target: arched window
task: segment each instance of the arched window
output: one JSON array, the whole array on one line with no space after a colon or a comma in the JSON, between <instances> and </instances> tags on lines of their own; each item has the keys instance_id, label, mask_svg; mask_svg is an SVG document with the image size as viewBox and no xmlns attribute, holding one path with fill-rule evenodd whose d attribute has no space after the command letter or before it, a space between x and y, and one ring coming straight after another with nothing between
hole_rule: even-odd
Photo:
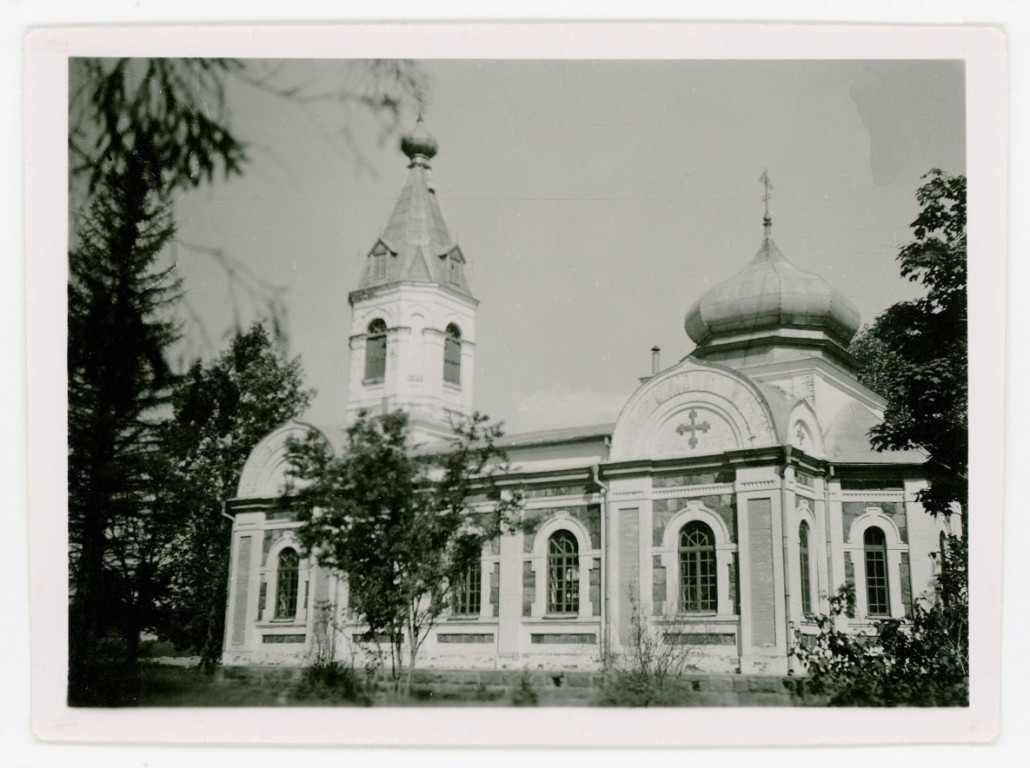
<instances>
[{"instance_id":1,"label":"arched window","mask_svg":"<svg viewBox=\"0 0 1030 768\"><path fill-rule=\"evenodd\" d=\"M460 386L461 380L461 331L455 324L449 324L446 329L444 356L444 381Z\"/></svg>"},{"instance_id":2,"label":"arched window","mask_svg":"<svg viewBox=\"0 0 1030 768\"><path fill-rule=\"evenodd\" d=\"M275 613L275 619L291 619L296 617L299 579L299 557L297 551L291 548L285 548L279 555L278 559Z\"/></svg>"},{"instance_id":3,"label":"arched window","mask_svg":"<svg viewBox=\"0 0 1030 768\"><path fill-rule=\"evenodd\" d=\"M801 603L803 615L808 616L813 614L812 603L811 578L809 548L809 524L805 521L801 521L799 528L799 552L800 574Z\"/></svg>"},{"instance_id":4,"label":"arched window","mask_svg":"<svg viewBox=\"0 0 1030 768\"><path fill-rule=\"evenodd\" d=\"M579 609L579 567L578 544L574 535L568 530L559 530L550 537L548 544L548 613L569 614L577 614Z\"/></svg>"},{"instance_id":5,"label":"arched window","mask_svg":"<svg viewBox=\"0 0 1030 768\"><path fill-rule=\"evenodd\" d=\"M386 323L381 319L375 319L369 325L367 331L365 358L365 382L381 382L385 379L386 357Z\"/></svg>"},{"instance_id":6,"label":"arched window","mask_svg":"<svg viewBox=\"0 0 1030 768\"><path fill-rule=\"evenodd\" d=\"M865 578L867 598L867 613L871 616L890 616L886 542L884 532L876 526L867 528L864 534L864 546Z\"/></svg>"},{"instance_id":7,"label":"arched window","mask_svg":"<svg viewBox=\"0 0 1030 768\"><path fill-rule=\"evenodd\" d=\"M459 615L479 615L481 608L481 584L482 574L480 561L477 559L471 562L452 588L452 613Z\"/></svg>"},{"instance_id":8,"label":"arched window","mask_svg":"<svg viewBox=\"0 0 1030 768\"><path fill-rule=\"evenodd\" d=\"M710 528L702 522L693 521L686 524L680 532L679 547L680 582L680 609L686 612L714 612L717 608L717 574L715 544L714 536Z\"/></svg>"}]
</instances>

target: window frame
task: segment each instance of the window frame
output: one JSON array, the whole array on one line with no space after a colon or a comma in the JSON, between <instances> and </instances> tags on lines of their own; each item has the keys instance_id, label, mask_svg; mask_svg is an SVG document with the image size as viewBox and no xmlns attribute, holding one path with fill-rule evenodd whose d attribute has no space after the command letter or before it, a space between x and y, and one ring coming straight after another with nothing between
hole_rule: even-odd
<instances>
[{"instance_id":1,"label":"window frame","mask_svg":"<svg viewBox=\"0 0 1030 768\"><path fill-rule=\"evenodd\" d=\"M800 580L800 591L802 615L806 618L812 617L814 613L812 597L812 581L810 539L811 527L806 520L801 520L798 527L798 544Z\"/></svg>"},{"instance_id":2,"label":"window frame","mask_svg":"<svg viewBox=\"0 0 1030 768\"><path fill-rule=\"evenodd\" d=\"M481 558L476 558L468 563L467 567L458 578L457 583L451 585L451 595L450 603L452 616L460 618L478 617L482 611L482 575L483 571Z\"/></svg>"},{"instance_id":3,"label":"window frame","mask_svg":"<svg viewBox=\"0 0 1030 768\"><path fill-rule=\"evenodd\" d=\"M443 379L445 383L457 387L461 387L461 362L462 346L461 341L462 337L460 328L455 323L449 323L445 329L443 368Z\"/></svg>"},{"instance_id":4,"label":"window frame","mask_svg":"<svg viewBox=\"0 0 1030 768\"><path fill-rule=\"evenodd\" d=\"M578 616L581 608L580 597L581 579L579 541L575 534L567 528L559 528L548 537L546 555L546 614L556 616Z\"/></svg>"},{"instance_id":5,"label":"window frame","mask_svg":"<svg viewBox=\"0 0 1030 768\"><path fill-rule=\"evenodd\" d=\"M299 609L300 561L299 552L292 546L286 546L278 553L276 561L276 579L273 608L273 620L282 621L292 621L297 619ZM292 565L285 562L288 557L292 557Z\"/></svg>"},{"instance_id":6,"label":"window frame","mask_svg":"<svg viewBox=\"0 0 1030 768\"><path fill-rule=\"evenodd\" d=\"M387 327L385 321L380 318L375 318L369 324L366 331L364 373L364 383L368 384L385 382L387 352Z\"/></svg>"},{"instance_id":7,"label":"window frame","mask_svg":"<svg viewBox=\"0 0 1030 768\"><path fill-rule=\"evenodd\" d=\"M877 525L869 525L863 532L862 550L864 571L866 615L872 618L889 618L891 614L890 583L890 561L888 556L887 537L883 529ZM878 536L879 541L870 541L870 538ZM874 567L878 564L879 568Z\"/></svg>"},{"instance_id":8,"label":"window frame","mask_svg":"<svg viewBox=\"0 0 1030 768\"><path fill-rule=\"evenodd\" d=\"M714 614L718 613L719 597L719 574L715 533L707 523L697 519L688 521L681 526L677 535L677 550L678 580L677 608L680 613L689 614ZM704 544L696 543L690 539L695 533L704 537Z\"/></svg>"}]
</instances>

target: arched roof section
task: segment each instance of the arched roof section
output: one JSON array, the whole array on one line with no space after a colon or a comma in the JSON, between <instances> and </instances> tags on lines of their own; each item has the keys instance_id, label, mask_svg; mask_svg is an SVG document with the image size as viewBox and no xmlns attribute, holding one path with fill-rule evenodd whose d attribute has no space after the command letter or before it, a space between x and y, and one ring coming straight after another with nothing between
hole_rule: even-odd
<instances>
[{"instance_id":1,"label":"arched roof section","mask_svg":"<svg viewBox=\"0 0 1030 768\"><path fill-rule=\"evenodd\" d=\"M810 456L821 458L825 458L822 431L817 415L807 400L802 399L797 401L791 411L786 431L787 442Z\"/></svg>"},{"instance_id":2,"label":"arched roof section","mask_svg":"<svg viewBox=\"0 0 1030 768\"><path fill-rule=\"evenodd\" d=\"M257 444L244 465L237 491L237 498L274 498L282 495L285 489L290 462L288 458L287 445L290 439L304 440L312 431L323 438L337 454L340 449L340 441L331 439L334 430L323 429L301 421L291 420L272 431Z\"/></svg>"},{"instance_id":3,"label":"arched roof section","mask_svg":"<svg viewBox=\"0 0 1030 768\"><path fill-rule=\"evenodd\" d=\"M727 451L776 445L780 443L774 415L763 392L745 376L725 366L688 357L679 364L646 381L631 397L621 412L613 434L611 460L678 457L721 453Z\"/></svg>"}]
</instances>

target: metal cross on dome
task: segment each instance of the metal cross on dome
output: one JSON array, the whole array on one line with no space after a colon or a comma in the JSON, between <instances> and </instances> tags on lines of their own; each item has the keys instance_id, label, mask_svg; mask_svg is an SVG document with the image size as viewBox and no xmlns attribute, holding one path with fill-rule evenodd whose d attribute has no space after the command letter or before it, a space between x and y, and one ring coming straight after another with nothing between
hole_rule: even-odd
<instances>
[{"instance_id":1,"label":"metal cross on dome","mask_svg":"<svg viewBox=\"0 0 1030 768\"><path fill-rule=\"evenodd\" d=\"M696 447L698 443L697 432L706 433L710 428L710 424L706 422L697 423L697 414L695 409L691 409L688 413L690 424L681 424L676 428L676 432L681 435L685 434L689 431L690 435L688 443L691 448Z\"/></svg>"},{"instance_id":2,"label":"metal cross on dome","mask_svg":"<svg viewBox=\"0 0 1030 768\"><path fill-rule=\"evenodd\" d=\"M766 169L764 169L759 179L762 183L764 187L764 192L762 198L765 204L765 216L769 217L769 207L768 202L771 197L771 193L773 186Z\"/></svg>"},{"instance_id":3,"label":"metal cross on dome","mask_svg":"<svg viewBox=\"0 0 1030 768\"><path fill-rule=\"evenodd\" d=\"M765 168L758 180L764 185L764 192L762 198L765 205L765 213L763 222L766 238L770 235L772 222L769 212L769 201L773 187L771 180Z\"/></svg>"}]
</instances>

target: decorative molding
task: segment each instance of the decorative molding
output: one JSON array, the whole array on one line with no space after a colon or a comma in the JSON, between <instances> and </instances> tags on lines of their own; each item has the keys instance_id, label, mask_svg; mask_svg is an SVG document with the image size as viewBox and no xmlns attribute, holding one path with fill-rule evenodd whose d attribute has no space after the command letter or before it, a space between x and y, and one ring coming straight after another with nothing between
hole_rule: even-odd
<instances>
[{"instance_id":1,"label":"decorative molding","mask_svg":"<svg viewBox=\"0 0 1030 768\"><path fill-rule=\"evenodd\" d=\"M524 501L523 508L529 510L560 508L572 506L588 506L600 504L600 498L599 494L588 494L586 495L576 495L545 497Z\"/></svg>"},{"instance_id":2,"label":"decorative molding","mask_svg":"<svg viewBox=\"0 0 1030 768\"><path fill-rule=\"evenodd\" d=\"M654 499L661 499L691 497L697 497L734 494L735 490L733 483L722 483L718 484L683 486L669 486L652 490L651 494Z\"/></svg>"},{"instance_id":3,"label":"decorative molding","mask_svg":"<svg viewBox=\"0 0 1030 768\"><path fill-rule=\"evenodd\" d=\"M873 502L902 502L910 500L914 500L914 495L907 497L904 491L869 491L860 490L856 491L839 491L831 492L830 497L830 501L850 501Z\"/></svg>"},{"instance_id":4,"label":"decorative molding","mask_svg":"<svg viewBox=\"0 0 1030 768\"><path fill-rule=\"evenodd\" d=\"M775 479L770 480L748 481L739 481L735 484L736 492L745 492L771 490L776 490L779 485L779 481Z\"/></svg>"}]
</instances>

